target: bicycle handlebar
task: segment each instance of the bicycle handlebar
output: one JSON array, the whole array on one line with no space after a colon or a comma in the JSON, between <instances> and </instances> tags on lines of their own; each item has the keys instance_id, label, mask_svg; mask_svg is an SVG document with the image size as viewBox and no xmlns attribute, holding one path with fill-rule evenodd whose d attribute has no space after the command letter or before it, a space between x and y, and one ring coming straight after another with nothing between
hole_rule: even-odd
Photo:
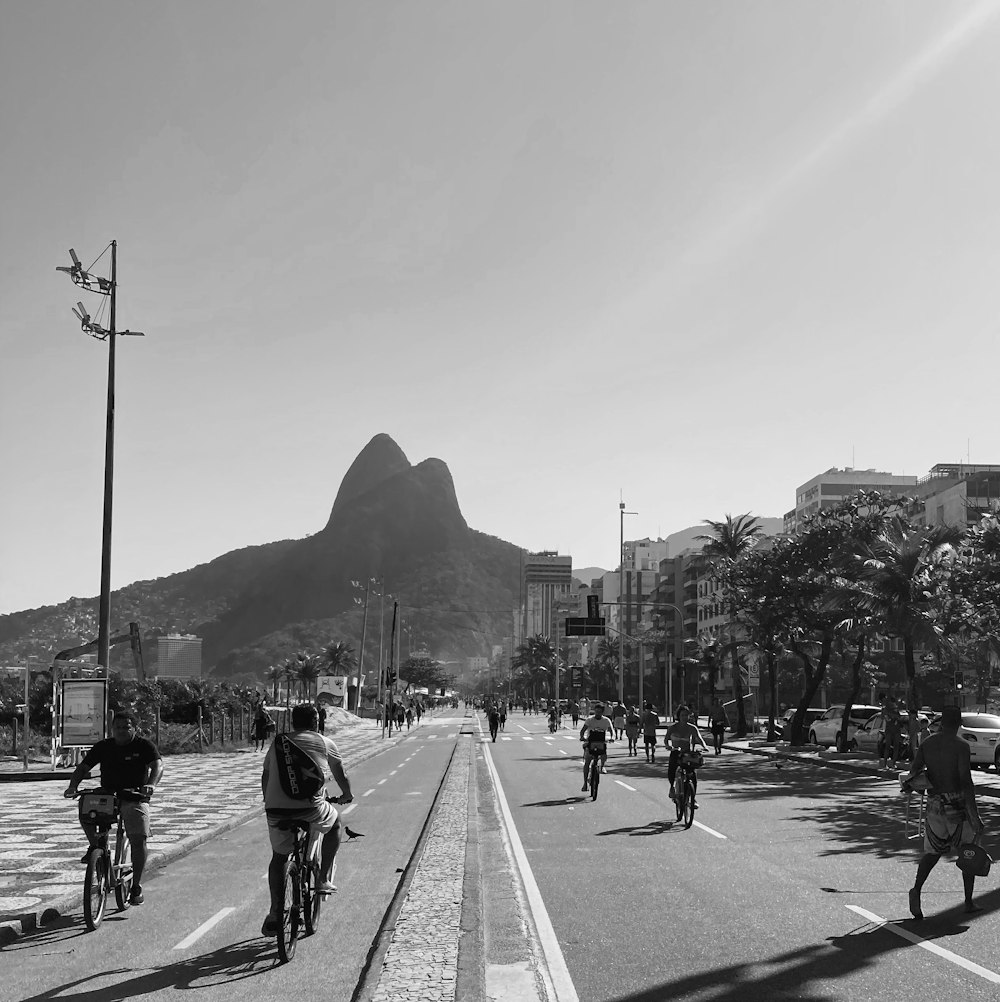
<instances>
[{"instance_id":1,"label":"bicycle handlebar","mask_svg":"<svg viewBox=\"0 0 1000 1002\"><path fill-rule=\"evenodd\" d=\"M122 793L150 797L154 789L150 784L140 788L125 788L114 794L118 798ZM66 799L77 799L87 793L94 793L101 789L100 787L91 787L82 789L78 788L75 791L65 790L63 794Z\"/></svg>"}]
</instances>

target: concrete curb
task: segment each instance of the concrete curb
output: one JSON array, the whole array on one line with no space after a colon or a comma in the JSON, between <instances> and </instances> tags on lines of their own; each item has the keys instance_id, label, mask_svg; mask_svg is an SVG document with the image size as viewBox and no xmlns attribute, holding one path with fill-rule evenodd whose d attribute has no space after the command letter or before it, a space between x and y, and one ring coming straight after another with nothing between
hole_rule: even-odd
<instances>
[{"instance_id":1,"label":"concrete curb","mask_svg":"<svg viewBox=\"0 0 1000 1002\"><path fill-rule=\"evenodd\" d=\"M44 906L0 922L0 946L4 946L47 923L57 920L64 914L80 907L82 890L49 900ZM185 855L206 842L263 814L263 804L258 804L238 815L217 823L210 828L187 837L162 849L150 852L147 862L147 871L161 867ZM349 770L376 756L382 751L402 741L412 732L380 740L378 744L354 756L344 755L345 765ZM65 779L70 775L66 774L36 774L30 778Z\"/></svg>"}]
</instances>

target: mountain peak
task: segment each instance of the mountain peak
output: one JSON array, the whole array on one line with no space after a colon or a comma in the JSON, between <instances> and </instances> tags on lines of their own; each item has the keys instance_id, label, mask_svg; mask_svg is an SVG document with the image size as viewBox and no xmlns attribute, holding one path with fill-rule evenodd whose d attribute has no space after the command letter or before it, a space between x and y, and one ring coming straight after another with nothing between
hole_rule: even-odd
<instances>
[{"instance_id":1,"label":"mountain peak","mask_svg":"<svg viewBox=\"0 0 1000 1002\"><path fill-rule=\"evenodd\" d=\"M327 525L331 522L336 512L351 500L364 494L379 484L401 472L411 468L411 464L399 446L388 434L380 433L375 435L358 455L343 478L334 503Z\"/></svg>"}]
</instances>

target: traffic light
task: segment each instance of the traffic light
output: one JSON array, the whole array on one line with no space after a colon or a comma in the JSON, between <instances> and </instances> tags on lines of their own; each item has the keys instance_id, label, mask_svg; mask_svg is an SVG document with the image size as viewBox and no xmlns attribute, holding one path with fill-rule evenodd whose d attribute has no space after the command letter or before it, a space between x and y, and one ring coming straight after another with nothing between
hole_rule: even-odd
<instances>
[{"instance_id":1,"label":"traffic light","mask_svg":"<svg viewBox=\"0 0 1000 1002\"><path fill-rule=\"evenodd\" d=\"M955 686L956 690L962 690L964 686L964 673L960 671L955 671Z\"/></svg>"}]
</instances>

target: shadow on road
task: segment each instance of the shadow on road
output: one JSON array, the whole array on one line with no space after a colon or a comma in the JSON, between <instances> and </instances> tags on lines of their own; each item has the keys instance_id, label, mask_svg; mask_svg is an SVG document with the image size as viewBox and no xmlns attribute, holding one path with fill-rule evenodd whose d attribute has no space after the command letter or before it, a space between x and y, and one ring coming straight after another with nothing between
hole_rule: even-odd
<instances>
[{"instance_id":1,"label":"shadow on road","mask_svg":"<svg viewBox=\"0 0 1000 1002\"><path fill-rule=\"evenodd\" d=\"M679 823L674 820L660 820L658 821L651 821L644 824L608 830L594 833L598 837L604 837L614 835L626 835L630 837L642 836L661 835L668 832Z\"/></svg>"},{"instance_id":2,"label":"shadow on road","mask_svg":"<svg viewBox=\"0 0 1000 1002\"><path fill-rule=\"evenodd\" d=\"M278 961L273 941L256 938L229 945L201 956L188 958L164 967L148 969L138 973L130 969L103 971L26 998L21 1002L68 1002L122 1002L167 988L200 989L260 975L274 968ZM134 975L124 980L108 984L107 980L120 975ZM101 982L98 988L93 982Z\"/></svg>"},{"instance_id":3,"label":"shadow on road","mask_svg":"<svg viewBox=\"0 0 1000 1002\"><path fill-rule=\"evenodd\" d=\"M921 950L918 946L876 924L863 921L846 935L831 937L821 943L768 957L760 957L747 964L724 965L662 983L653 988L615 997L608 1002L666 1002L678 998L696 997L702 1002L828 1002L832 998L849 996L837 994L834 982L848 974L854 977L866 970L873 970L882 958L904 950ZM942 928L938 923L897 923L927 942L964 933L968 927L951 925ZM963 989L956 980L954 993L969 997L967 983Z\"/></svg>"}]
</instances>

